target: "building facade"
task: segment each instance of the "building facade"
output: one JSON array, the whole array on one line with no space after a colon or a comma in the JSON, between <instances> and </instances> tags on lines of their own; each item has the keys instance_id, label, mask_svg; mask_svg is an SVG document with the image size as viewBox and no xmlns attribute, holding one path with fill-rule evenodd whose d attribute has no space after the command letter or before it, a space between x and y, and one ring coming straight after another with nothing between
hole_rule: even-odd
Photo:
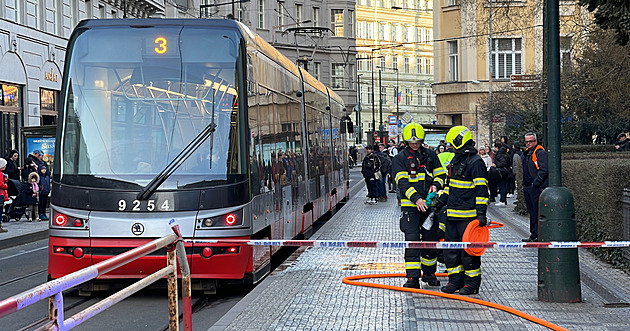
<instances>
[{"instance_id":1,"label":"building facade","mask_svg":"<svg viewBox=\"0 0 630 331\"><path fill-rule=\"evenodd\" d=\"M357 59L360 107L357 107L357 121L360 125L361 137L357 142L372 143L374 128L381 133L378 135L380 142L392 138L397 140L403 124L413 121L424 124L435 124L435 99L431 87L434 72L433 49L433 0L359 0L356 7L357 15ZM394 116L402 122L400 127L389 123L390 116ZM372 91L381 91L378 96Z\"/></svg>"},{"instance_id":2,"label":"building facade","mask_svg":"<svg viewBox=\"0 0 630 331\"><path fill-rule=\"evenodd\" d=\"M29 127L56 126L66 45L72 31L79 21L89 18L116 18L131 17L144 18L156 15L163 17L198 17L198 1L180 0L167 1L159 0L0 0L0 116L1 120L0 135L0 152L3 158L11 149L19 150L22 161L30 151L26 151L23 132Z\"/></svg>"},{"instance_id":3,"label":"building facade","mask_svg":"<svg viewBox=\"0 0 630 331\"><path fill-rule=\"evenodd\" d=\"M436 97L438 124L451 125L463 125L470 128L478 144L488 145L499 136L495 133L490 137L489 125L480 120L477 108L481 100L499 91L518 91L526 89L525 84L511 85L512 75L531 75L539 78L543 72L543 1L499 0L436 0L434 4L435 58L435 82L432 87ZM564 1L560 0L560 40L561 62L562 67L570 66L573 58L579 50L591 18L587 10L580 7L577 1ZM504 119L493 119L499 127Z\"/></svg>"},{"instance_id":4,"label":"building facade","mask_svg":"<svg viewBox=\"0 0 630 331\"><path fill-rule=\"evenodd\" d=\"M318 0L252 0L248 2L233 3L215 0L201 0L201 16L212 18L224 18L233 17L249 27L293 62L297 63L343 98L348 113L349 115L356 104L356 94L355 1L343 0L336 1Z\"/></svg>"}]
</instances>

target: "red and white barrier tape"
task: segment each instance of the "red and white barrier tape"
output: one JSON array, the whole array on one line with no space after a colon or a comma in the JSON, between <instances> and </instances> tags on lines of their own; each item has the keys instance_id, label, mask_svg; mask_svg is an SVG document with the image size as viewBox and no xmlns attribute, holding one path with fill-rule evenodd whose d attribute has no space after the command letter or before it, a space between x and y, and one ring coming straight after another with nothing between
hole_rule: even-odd
<instances>
[{"instance_id":1,"label":"red and white barrier tape","mask_svg":"<svg viewBox=\"0 0 630 331\"><path fill-rule=\"evenodd\" d=\"M505 249L522 248L588 248L603 247L607 248L614 247L630 247L630 241L579 242L469 242L448 242L414 241L344 241L322 240L258 240L236 239L220 239L216 240L185 240L189 243L210 244L251 245L249 246L282 246L305 247L331 247L335 248L356 247L385 248L420 248L443 249L484 248L501 248Z\"/></svg>"}]
</instances>

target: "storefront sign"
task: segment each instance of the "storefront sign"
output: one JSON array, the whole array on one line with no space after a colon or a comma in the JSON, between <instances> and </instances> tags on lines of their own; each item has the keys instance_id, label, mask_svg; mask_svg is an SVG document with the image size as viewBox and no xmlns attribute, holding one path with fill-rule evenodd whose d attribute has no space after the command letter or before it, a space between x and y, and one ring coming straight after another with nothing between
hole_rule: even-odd
<instances>
[{"instance_id":1,"label":"storefront sign","mask_svg":"<svg viewBox=\"0 0 630 331\"><path fill-rule=\"evenodd\" d=\"M55 71L51 68L50 72L45 72L45 76L44 79L50 81L54 82L58 82L58 74L54 72Z\"/></svg>"}]
</instances>

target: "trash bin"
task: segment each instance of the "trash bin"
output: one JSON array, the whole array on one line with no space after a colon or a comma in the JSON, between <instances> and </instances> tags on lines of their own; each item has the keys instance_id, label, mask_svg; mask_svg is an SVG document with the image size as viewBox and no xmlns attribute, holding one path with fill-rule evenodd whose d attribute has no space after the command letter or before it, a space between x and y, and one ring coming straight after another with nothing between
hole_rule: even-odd
<instances>
[{"instance_id":1,"label":"trash bin","mask_svg":"<svg viewBox=\"0 0 630 331\"><path fill-rule=\"evenodd\" d=\"M622 210L622 220L623 236L623 240L627 241L630 240L630 188L625 188L623 192L621 200ZM626 259L630 260L630 248L623 248L623 255Z\"/></svg>"}]
</instances>

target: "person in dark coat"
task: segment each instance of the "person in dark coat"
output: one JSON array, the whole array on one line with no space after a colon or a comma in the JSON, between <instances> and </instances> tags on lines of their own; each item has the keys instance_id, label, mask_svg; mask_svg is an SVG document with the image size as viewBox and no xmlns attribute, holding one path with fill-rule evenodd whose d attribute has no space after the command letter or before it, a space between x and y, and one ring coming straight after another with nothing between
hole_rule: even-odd
<instances>
[{"instance_id":1,"label":"person in dark coat","mask_svg":"<svg viewBox=\"0 0 630 331\"><path fill-rule=\"evenodd\" d=\"M39 216L39 220L47 220L49 219L46 214L46 209L51 188L50 183L50 176L48 170L48 166L43 166L40 170L40 175L41 173L39 184L40 191L39 194L39 202L38 206Z\"/></svg>"},{"instance_id":2,"label":"person in dark coat","mask_svg":"<svg viewBox=\"0 0 630 331\"><path fill-rule=\"evenodd\" d=\"M529 132L525 136L526 151L523 156L523 181L525 200L530 218L530 237L523 239L524 242L538 241L538 229L539 207L538 209L540 195L544 189L548 186L548 155L544 148L538 144L536 134Z\"/></svg>"},{"instance_id":3,"label":"person in dark coat","mask_svg":"<svg viewBox=\"0 0 630 331\"><path fill-rule=\"evenodd\" d=\"M507 205L506 192L506 184L509 174L511 171L509 166L510 164L510 158L507 152L507 148L505 145L501 144L497 153L495 156L494 163L496 170L496 184L498 188L500 197L499 196L499 201L494 205L499 206Z\"/></svg>"},{"instance_id":4,"label":"person in dark coat","mask_svg":"<svg viewBox=\"0 0 630 331\"><path fill-rule=\"evenodd\" d=\"M617 142L615 142L615 149L618 151L630 151L630 144L628 139L627 138L625 133L622 133L617 136Z\"/></svg>"},{"instance_id":5,"label":"person in dark coat","mask_svg":"<svg viewBox=\"0 0 630 331\"><path fill-rule=\"evenodd\" d=\"M7 162L6 169L4 172L8 177L10 179L20 180L20 170L22 170L22 167L19 167L18 162L19 154L17 150L13 149L9 153L5 158Z\"/></svg>"}]
</instances>

